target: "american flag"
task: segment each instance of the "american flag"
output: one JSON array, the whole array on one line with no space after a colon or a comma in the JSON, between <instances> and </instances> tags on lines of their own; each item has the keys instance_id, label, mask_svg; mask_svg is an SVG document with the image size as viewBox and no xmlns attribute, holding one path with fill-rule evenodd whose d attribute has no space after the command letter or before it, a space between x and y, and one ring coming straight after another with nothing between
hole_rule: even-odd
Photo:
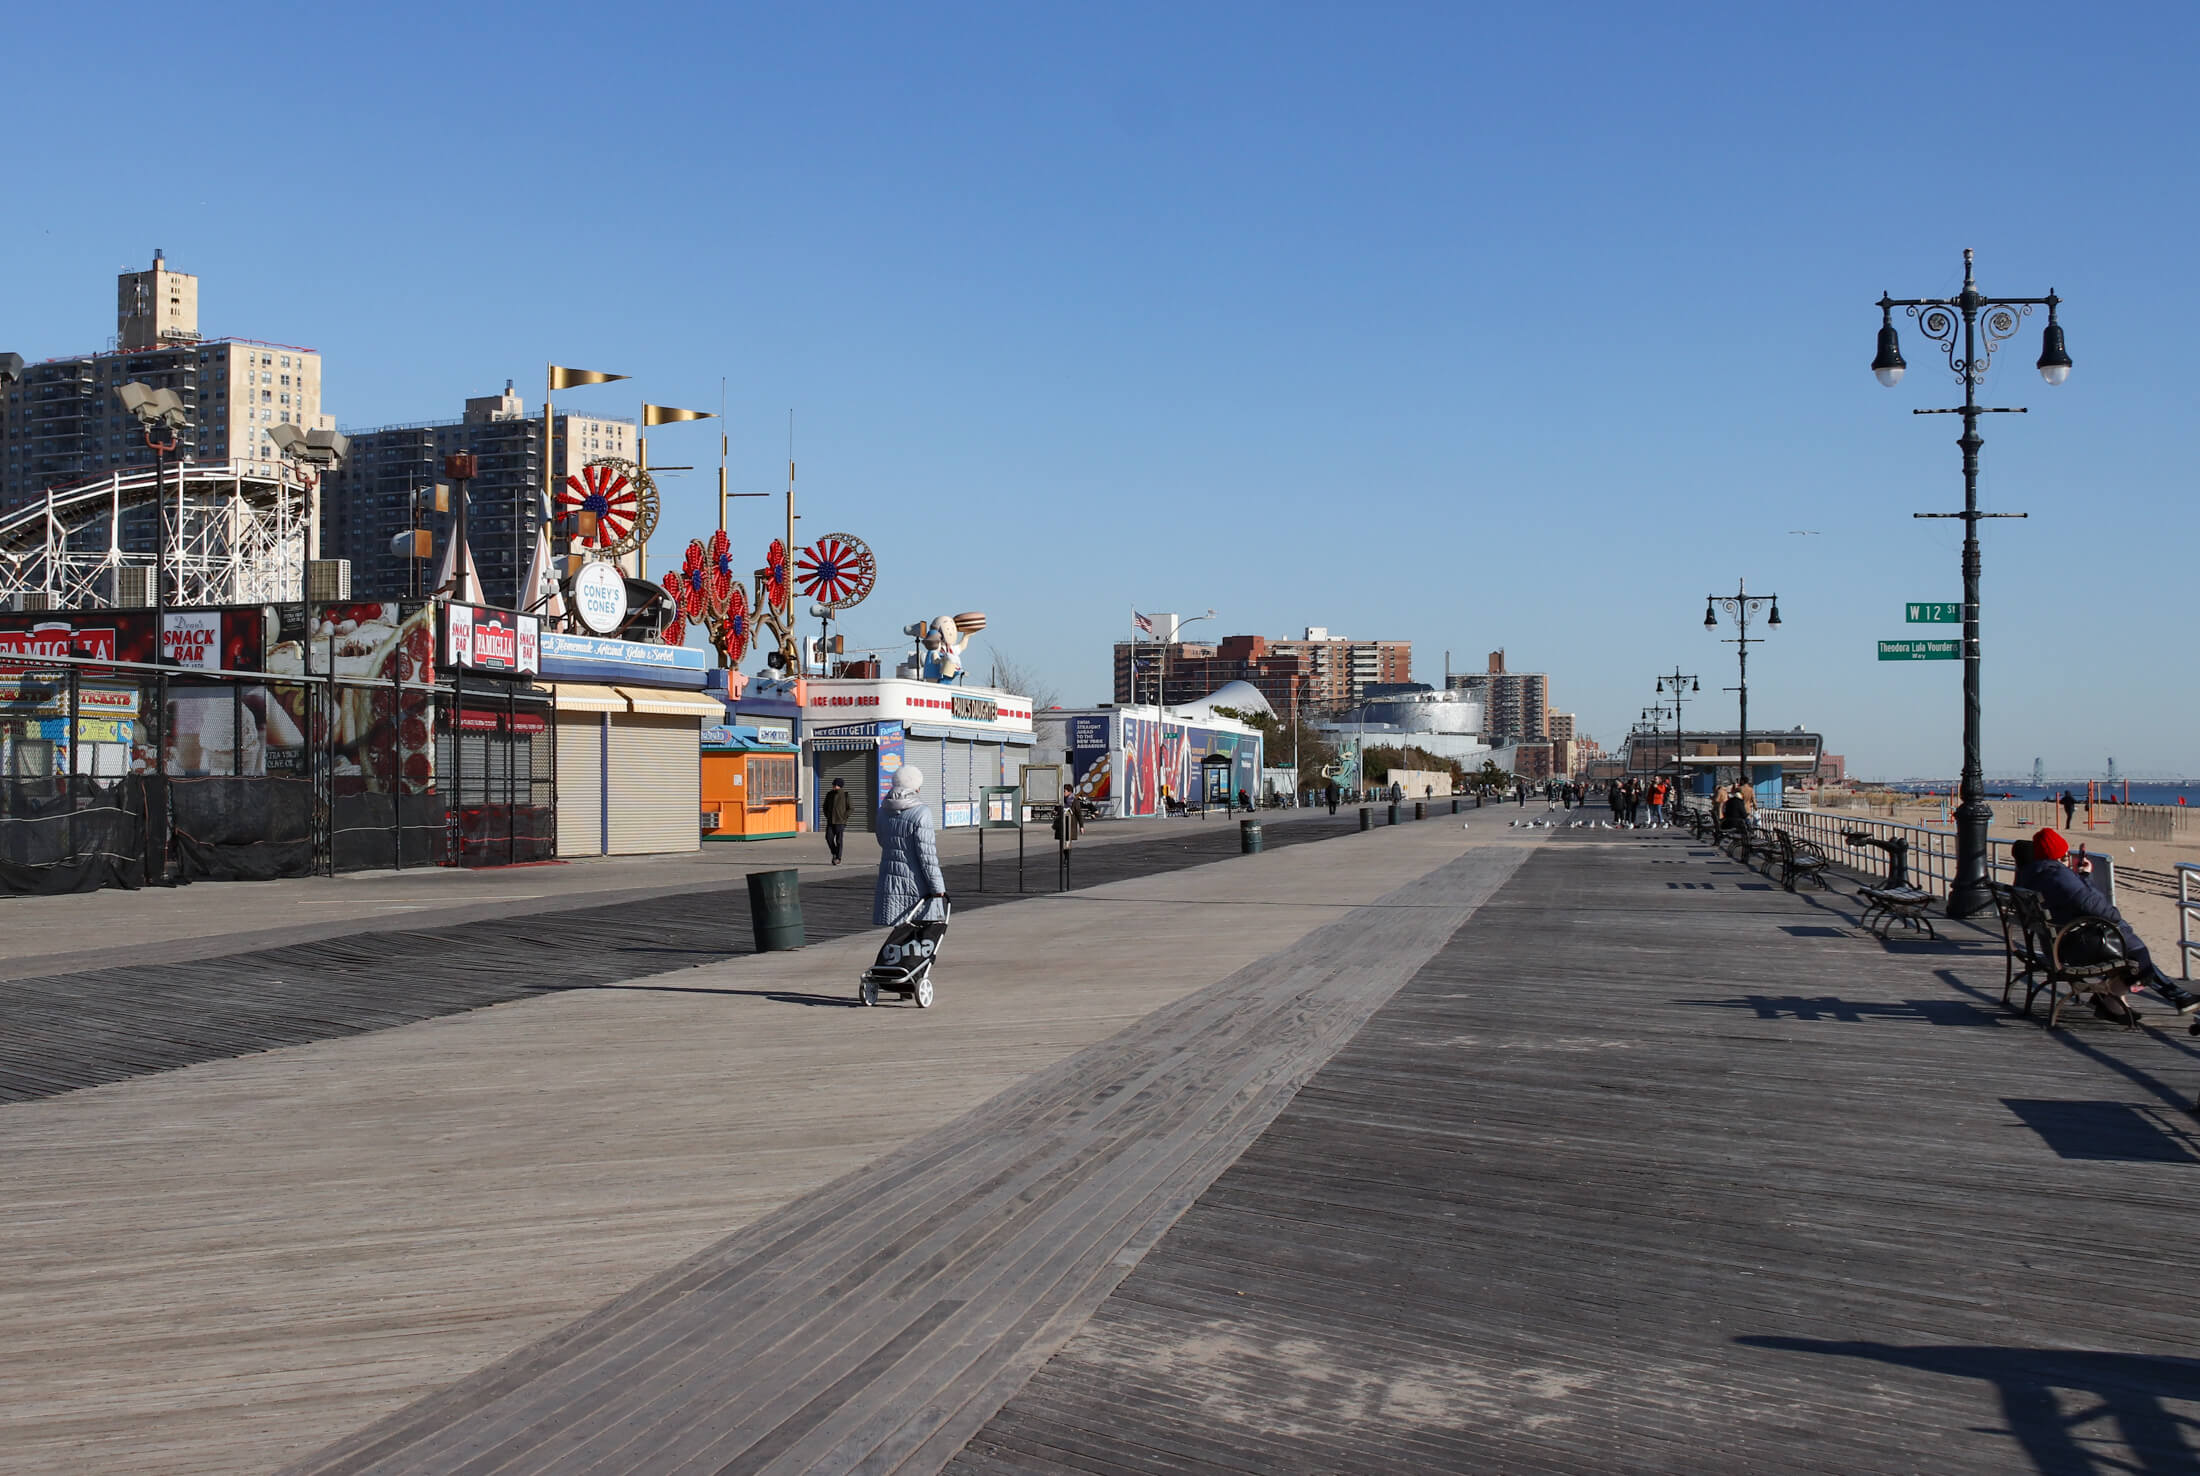
<instances>
[{"instance_id":1,"label":"american flag","mask_svg":"<svg viewBox=\"0 0 2200 1476\"><path fill-rule=\"evenodd\" d=\"M1132 612L1134 625L1143 633L1150 636L1154 633L1154 628L1151 618L1134 610Z\"/></svg>"}]
</instances>

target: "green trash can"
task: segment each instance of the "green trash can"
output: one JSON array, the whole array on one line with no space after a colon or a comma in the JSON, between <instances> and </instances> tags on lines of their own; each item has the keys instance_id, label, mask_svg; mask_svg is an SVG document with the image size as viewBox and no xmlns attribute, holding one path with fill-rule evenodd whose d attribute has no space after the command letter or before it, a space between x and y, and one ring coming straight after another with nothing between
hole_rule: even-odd
<instances>
[{"instance_id":1,"label":"green trash can","mask_svg":"<svg viewBox=\"0 0 2200 1476\"><path fill-rule=\"evenodd\" d=\"M806 943L799 888L799 870L789 869L748 873L747 882L755 949L759 953L803 948Z\"/></svg>"},{"instance_id":2,"label":"green trash can","mask_svg":"<svg viewBox=\"0 0 2200 1476\"><path fill-rule=\"evenodd\" d=\"M1371 830L1371 808L1363 806L1359 810L1359 831L1365 831Z\"/></svg>"},{"instance_id":3,"label":"green trash can","mask_svg":"<svg viewBox=\"0 0 2200 1476\"><path fill-rule=\"evenodd\" d=\"M1264 848L1264 839L1261 823L1251 820L1240 821L1241 845L1241 854L1254 854L1262 852Z\"/></svg>"},{"instance_id":4,"label":"green trash can","mask_svg":"<svg viewBox=\"0 0 2200 1476\"><path fill-rule=\"evenodd\" d=\"M1387 825L1394 826L1399 823L1399 808L1397 802L1392 802L1387 805Z\"/></svg>"},{"instance_id":5,"label":"green trash can","mask_svg":"<svg viewBox=\"0 0 2200 1476\"><path fill-rule=\"evenodd\" d=\"M1421 802L1414 802L1414 820L1419 821L1425 821L1427 817L1427 810L1426 801Z\"/></svg>"}]
</instances>

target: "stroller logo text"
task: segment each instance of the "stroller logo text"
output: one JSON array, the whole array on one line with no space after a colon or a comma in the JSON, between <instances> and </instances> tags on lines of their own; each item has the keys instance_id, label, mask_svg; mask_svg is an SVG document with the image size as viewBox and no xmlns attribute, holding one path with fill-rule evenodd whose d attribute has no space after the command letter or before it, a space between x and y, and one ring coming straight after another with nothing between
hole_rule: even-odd
<instances>
[{"instance_id":1,"label":"stroller logo text","mask_svg":"<svg viewBox=\"0 0 2200 1476\"><path fill-rule=\"evenodd\" d=\"M936 941L918 938L903 944L889 943L882 948L879 957L880 966L895 967L907 961L932 958L936 949Z\"/></svg>"}]
</instances>

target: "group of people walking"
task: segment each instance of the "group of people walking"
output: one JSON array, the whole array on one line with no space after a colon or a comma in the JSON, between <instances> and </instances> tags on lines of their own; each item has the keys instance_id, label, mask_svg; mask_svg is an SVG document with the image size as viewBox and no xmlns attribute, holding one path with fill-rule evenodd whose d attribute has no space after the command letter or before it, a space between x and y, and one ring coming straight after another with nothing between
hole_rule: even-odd
<instances>
[{"instance_id":1,"label":"group of people walking","mask_svg":"<svg viewBox=\"0 0 2200 1476\"><path fill-rule=\"evenodd\" d=\"M1662 775L1645 779L1625 777L1607 782L1602 796L1610 810L1615 825L1626 827L1662 827L1672 823L1672 805L1676 797L1671 781ZM1586 806L1592 797L1589 785L1569 780L1553 780L1546 789L1547 802L1567 809Z\"/></svg>"}]
</instances>

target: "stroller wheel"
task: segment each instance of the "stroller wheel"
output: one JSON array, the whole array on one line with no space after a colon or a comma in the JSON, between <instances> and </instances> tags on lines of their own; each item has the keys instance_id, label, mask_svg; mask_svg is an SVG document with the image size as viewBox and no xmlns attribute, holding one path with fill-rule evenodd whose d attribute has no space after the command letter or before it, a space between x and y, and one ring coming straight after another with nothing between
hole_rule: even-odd
<instances>
[{"instance_id":1,"label":"stroller wheel","mask_svg":"<svg viewBox=\"0 0 2200 1476\"><path fill-rule=\"evenodd\" d=\"M917 981L914 993L915 999L920 1008L929 1008L933 1004L934 996L933 986L928 973Z\"/></svg>"},{"instance_id":2,"label":"stroller wheel","mask_svg":"<svg viewBox=\"0 0 2200 1476\"><path fill-rule=\"evenodd\" d=\"M878 991L875 981L865 977L859 985L858 999L861 1005L868 1007L877 1005Z\"/></svg>"}]
</instances>

